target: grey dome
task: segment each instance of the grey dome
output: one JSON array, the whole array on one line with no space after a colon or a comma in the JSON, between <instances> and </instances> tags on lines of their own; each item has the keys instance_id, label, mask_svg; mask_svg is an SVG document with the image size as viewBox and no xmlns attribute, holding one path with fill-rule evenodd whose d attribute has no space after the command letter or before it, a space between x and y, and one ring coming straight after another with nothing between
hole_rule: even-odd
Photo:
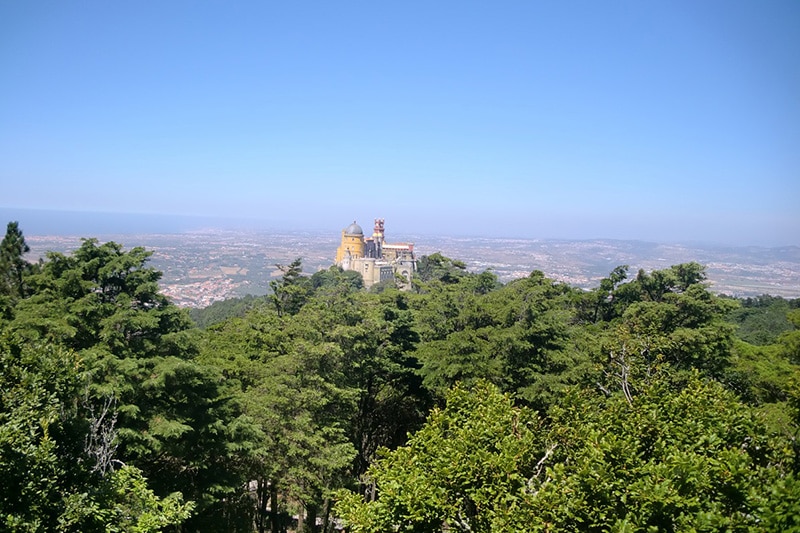
<instances>
[{"instance_id":1,"label":"grey dome","mask_svg":"<svg viewBox=\"0 0 800 533\"><path fill-rule=\"evenodd\" d=\"M356 235L363 235L363 230L355 221L345 229L345 234Z\"/></svg>"}]
</instances>

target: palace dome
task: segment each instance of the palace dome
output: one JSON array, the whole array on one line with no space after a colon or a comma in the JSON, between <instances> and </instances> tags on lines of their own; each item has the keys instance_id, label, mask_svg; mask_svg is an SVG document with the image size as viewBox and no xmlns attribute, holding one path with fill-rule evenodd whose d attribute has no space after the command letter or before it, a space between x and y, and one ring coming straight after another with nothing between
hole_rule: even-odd
<instances>
[{"instance_id":1,"label":"palace dome","mask_svg":"<svg viewBox=\"0 0 800 533\"><path fill-rule=\"evenodd\" d=\"M345 234L354 235L363 235L363 230L355 221L345 229Z\"/></svg>"}]
</instances>

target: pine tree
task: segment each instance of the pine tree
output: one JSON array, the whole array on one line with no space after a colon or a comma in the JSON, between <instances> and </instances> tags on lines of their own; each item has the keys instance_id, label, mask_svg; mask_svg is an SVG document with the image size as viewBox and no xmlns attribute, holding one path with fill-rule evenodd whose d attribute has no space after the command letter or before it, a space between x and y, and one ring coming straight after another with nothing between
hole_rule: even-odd
<instances>
[{"instance_id":1,"label":"pine tree","mask_svg":"<svg viewBox=\"0 0 800 533\"><path fill-rule=\"evenodd\" d=\"M0 294L8 295L18 297L22 296L22 289L23 287L22 276L29 264L21 257L30 250L18 225L18 221L8 222L6 235L0 244Z\"/></svg>"}]
</instances>

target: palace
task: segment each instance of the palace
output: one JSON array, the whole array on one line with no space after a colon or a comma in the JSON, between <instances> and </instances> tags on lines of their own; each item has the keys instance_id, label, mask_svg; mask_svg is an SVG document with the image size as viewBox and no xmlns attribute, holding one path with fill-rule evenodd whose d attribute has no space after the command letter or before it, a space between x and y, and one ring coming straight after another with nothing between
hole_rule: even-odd
<instances>
[{"instance_id":1,"label":"palace","mask_svg":"<svg viewBox=\"0 0 800 533\"><path fill-rule=\"evenodd\" d=\"M413 243L400 243L390 244L385 242L384 235L384 219L375 219L372 237L365 238L362 228L355 221L342 231L341 243L336 253L336 264L344 270L350 270L360 272L366 288L382 281L400 278L404 280L404 285L410 285L411 277L416 268Z\"/></svg>"}]
</instances>

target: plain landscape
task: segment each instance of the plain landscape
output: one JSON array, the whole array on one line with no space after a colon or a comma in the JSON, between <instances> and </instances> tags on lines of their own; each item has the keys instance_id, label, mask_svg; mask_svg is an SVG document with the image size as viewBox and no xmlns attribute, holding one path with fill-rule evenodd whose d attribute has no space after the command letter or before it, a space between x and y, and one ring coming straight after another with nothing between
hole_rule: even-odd
<instances>
[{"instance_id":1,"label":"plain landscape","mask_svg":"<svg viewBox=\"0 0 800 533\"><path fill-rule=\"evenodd\" d=\"M800 247L730 247L705 245L663 244L640 241L612 240L574 240L480 238L410 235L399 235L398 240L414 242L418 257L437 252L465 263L471 272L493 271L503 283L529 275L532 270L540 270L553 279L584 289L592 289L618 265L629 265L633 275L641 268L650 271L692 261L706 265L711 291L741 298L767 294L789 298L800 298ZM304 273L311 274L332 265L339 238L338 227L327 233L295 232L212 231L163 234L158 233L67 236L30 235L25 237L31 248L30 259L36 260L48 251L68 252L79 247L82 238L95 237L102 241L112 240L127 247L142 246L153 252L150 264L163 272L162 291L181 307L204 307L216 301L248 294L265 295L271 281L282 274L276 265L286 265L298 257L302 258Z\"/></svg>"}]
</instances>

